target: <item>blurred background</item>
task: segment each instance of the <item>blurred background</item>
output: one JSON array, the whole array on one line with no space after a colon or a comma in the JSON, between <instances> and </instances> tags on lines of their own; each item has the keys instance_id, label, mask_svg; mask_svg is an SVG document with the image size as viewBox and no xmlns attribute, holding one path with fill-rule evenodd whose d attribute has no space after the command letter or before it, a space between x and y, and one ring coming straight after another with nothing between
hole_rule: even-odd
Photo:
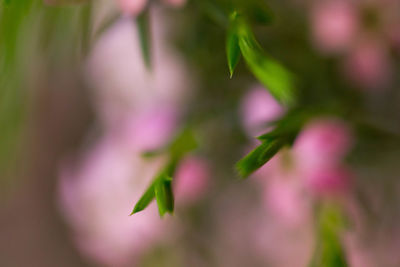
<instances>
[{"instance_id":1,"label":"blurred background","mask_svg":"<svg viewBox=\"0 0 400 267\"><path fill-rule=\"evenodd\" d=\"M88 266L191 267L215 266L340 267L400 267L400 193L400 82L399 78L400 34L400 2L396 0L186 0L44 0L2 0L0 9L0 267ZM281 101L259 76L244 53L230 79L226 48L227 32L232 31L232 10L242 13L263 50L294 77L296 90L291 92L297 103L291 106ZM181 149L192 140L196 145L176 161L172 182L175 204L174 214L160 217L155 200L143 211L130 215L136 204L153 180L168 163L176 146ZM296 128L292 141L281 145L271 160L243 181L236 163L261 143L256 137L275 130ZM277 84L288 83L278 66L275 70Z\"/></svg>"}]
</instances>

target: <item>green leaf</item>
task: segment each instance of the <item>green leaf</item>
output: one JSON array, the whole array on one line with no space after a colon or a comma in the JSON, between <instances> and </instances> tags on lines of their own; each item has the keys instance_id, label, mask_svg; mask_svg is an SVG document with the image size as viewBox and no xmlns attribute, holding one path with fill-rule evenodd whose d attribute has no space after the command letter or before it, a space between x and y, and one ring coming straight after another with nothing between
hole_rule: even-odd
<instances>
[{"instance_id":1,"label":"green leaf","mask_svg":"<svg viewBox=\"0 0 400 267\"><path fill-rule=\"evenodd\" d=\"M177 160L171 160L157 175L151 184L146 191L139 200L135 206L131 215L143 210L149 205L154 198L156 198L159 212L162 217L166 212L172 213L174 208L174 200L171 183L172 179L171 177L174 173L178 162Z\"/></svg>"},{"instance_id":2,"label":"green leaf","mask_svg":"<svg viewBox=\"0 0 400 267\"><path fill-rule=\"evenodd\" d=\"M81 15L82 24L81 31L81 43L83 55L85 56L88 54L91 44L92 23L93 11L93 4L90 0L89 2L85 4L82 10Z\"/></svg>"},{"instance_id":3,"label":"green leaf","mask_svg":"<svg viewBox=\"0 0 400 267\"><path fill-rule=\"evenodd\" d=\"M326 204L318 211L317 230L318 230L317 235L318 238L316 248L311 262L309 267L346 267L348 266L345 253L343 247L342 243L340 239L340 231L344 228L345 222L340 210L337 206L330 204L326 205Z\"/></svg>"},{"instance_id":4,"label":"green leaf","mask_svg":"<svg viewBox=\"0 0 400 267\"><path fill-rule=\"evenodd\" d=\"M236 29L235 20L235 16L236 18L237 14L235 11L231 16L231 23L229 27L228 32L226 43L226 48L227 60L230 74L230 78L232 78L234 70L240 59L240 50L238 37Z\"/></svg>"},{"instance_id":5,"label":"green leaf","mask_svg":"<svg viewBox=\"0 0 400 267\"><path fill-rule=\"evenodd\" d=\"M253 22L258 24L267 25L272 23L274 19L273 14L270 8L266 5L264 1L254 0L256 1L249 1L249 3L245 5L245 10L248 18Z\"/></svg>"},{"instance_id":6,"label":"green leaf","mask_svg":"<svg viewBox=\"0 0 400 267\"><path fill-rule=\"evenodd\" d=\"M156 181L154 181L148 188L136 204L131 214L132 215L145 209L151 202L155 197L155 187Z\"/></svg>"},{"instance_id":7,"label":"green leaf","mask_svg":"<svg viewBox=\"0 0 400 267\"><path fill-rule=\"evenodd\" d=\"M153 199L156 198L160 215L162 216L166 213L172 213L174 208L174 200L171 181L177 165L183 156L197 147L197 143L193 133L188 127L180 132L172 142L166 147L156 150L146 152L141 156L148 157L156 156L166 151L169 153L169 161L155 178L153 182L136 205L132 213L133 214L146 208Z\"/></svg>"},{"instance_id":8,"label":"green leaf","mask_svg":"<svg viewBox=\"0 0 400 267\"><path fill-rule=\"evenodd\" d=\"M269 161L272 157L276 155L279 150L288 143L285 138L276 138L274 139L265 141L259 146L242 159L236 164L236 168L242 178L246 178L255 171L261 167Z\"/></svg>"},{"instance_id":9,"label":"green leaf","mask_svg":"<svg viewBox=\"0 0 400 267\"><path fill-rule=\"evenodd\" d=\"M226 5L225 7L224 4L219 1L211 0L204 0L200 1L192 1L198 5L198 9L202 11L207 14L208 17L215 23L220 26L224 28L226 28L229 23L229 13L226 9Z\"/></svg>"},{"instance_id":10,"label":"green leaf","mask_svg":"<svg viewBox=\"0 0 400 267\"><path fill-rule=\"evenodd\" d=\"M151 43L150 22L150 11L151 10L147 9L141 13L136 19L138 31L142 53L143 59L146 66L146 67L150 68L151 66Z\"/></svg>"},{"instance_id":11,"label":"green leaf","mask_svg":"<svg viewBox=\"0 0 400 267\"><path fill-rule=\"evenodd\" d=\"M256 138L263 142L269 140L277 138L284 137L291 143L292 143L301 129L303 125L307 122L310 117L315 116L316 113L313 111L305 110L304 108L294 109L287 112L286 115L270 124L265 126L271 126L275 129Z\"/></svg>"},{"instance_id":12,"label":"green leaf","mask_svg":"<svg viewBox=\"0 0 400 267\"><path fill-rule=\"evenodd\" d=\"M251 30L246 21L242 17L238 15L235 20L237 25L236 29L239 43L240 50L249 68L253 74L270 92L278 101L286 105L290 106L294 105L295 97L294 76L285 68L274 59L266 55L266 54L256 40Z\"/></svg>"},{"instance_id":13,"label":"green leaf","mask_svg":"<svg viewBox=\"0 0 400 267\"><path fill-rule=\"evenodd\" d=\"M172 142L169 146L168 149L172 159L178 160L184 156L187 153L197 148L197 143L196 139L192 130L188 128L186 128L182 130Z\"/></svg>"},{"instance_id":14,"label":"green leaf","mask_svg":"<svg viewBox=\"0 0 400 267\"><path fill-rule=\"evenodd\" d=\"M174 198L172 190L172 178L164 174L157 181L155 185L155 195L160 215L162 217L167 213L173 213L174 207Z\"/></svg>"}]
</instances>

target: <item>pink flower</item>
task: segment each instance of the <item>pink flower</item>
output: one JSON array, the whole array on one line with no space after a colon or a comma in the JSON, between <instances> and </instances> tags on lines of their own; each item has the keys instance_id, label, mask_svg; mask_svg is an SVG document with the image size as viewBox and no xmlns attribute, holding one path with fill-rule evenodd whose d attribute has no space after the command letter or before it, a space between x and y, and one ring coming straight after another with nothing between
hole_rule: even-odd
<instances>
[{"instance_id":1,"label":"pink flower","mask_svg":"<svg viewBox=\"0 0 400 267\"><path fill-rule=\"evenodd\" d=\"M174 133L178 126L178 112L174 107L168 106L160 106L157 107L146 109L142 111L138 111L129 118L121 122L119 127L115 127L115 129L111 129L116 139L118 139L120 143L124 145L126 149L140 153L160 149L172 138Z\"/></svg>"},{"instance_id":2,"label":"pink flower","mask_svg":"<svg viewBox=\"0 0 400 267\"><path fill-rule=\"evenodd\" d=\"M266 129L267 123L275 120L279 118L284 112L283 107L268 93L266 89L261 86L256 86L247 93L242 101L241 106L241 115L243 124L245 129L251 137L263 133Z\"/></svg>"},{"instance_id":3,"label":"pink flower","mask_svg":"<svg viewBox=\"0 0 400 267\"><path fill-rule=\"evenodd\" d=\"M347 192L350 187L351 182L352 174L348 169L340 165L338 166L325 167L320 169L315 169L306 175L306 183L311 192L317 195L323 196L336 195L340 195Z\"/></svg>"},{"instance_id":4,"label":"pink flower","mask_svg":"<svg viewBox=\"0 0 400 267\"><path fill-rule=\"evenodd\" d=\"M131 16L135 16L141 13L146 6L148 2L148 0L117 0L117 4L118 3L121 10L125 15ZM186 1L187 0L163 0L163 2L172 6L179 7L183 5Z\"/></svg>"},{"instance_id":5,"label":"pink flower","mask_svg":"<svg viewBox=\"0 0 400 267\"><path fill-rule=\"evenodd\" d=\"M275 217L289 225L295 226L305 222L310 214L310 202L305 193L304 186L301 180L292 173L283 177L276 174L275 177L262 177L269 180L263 196L266 205Z\"/></svg>"},{"instance_id":6,"label":"pink flower","mask_svg":"<svg viewBox=\"0 0 400 267\"><path fill-rule=\"evenodd\" d=\"M117 0L117 4L118 3L121 10L125 15L138 15L145 7L147 3L147 0Z\"/></svg>"},{"instance_id":7,"label":"pink flower","mask_svg":"<svg viewBox=\"0 0 400 267\"><path fill-rule=\"evenodd\" d=\"M210 172L209 167L207 162L200 158L190 157L183 160L178 167L176 174L174 178L174 192L176 199L177 204L180 205L190 204L200 199L205 194L210 183Z\"/></svg>"},{"instance_id":8,"label":"pink flower","mask_svg":"<svg viewBox=\"0 0 400 267\"><path fill-rule=\"evenodd\" d=\"M346 192L350 184L349 180L351 176L349 171L343 166L342 161L351 148L353 143L351 131L345 123L336 119L326 118L312 121L308 123L296 139L293 149L294 156L298 171L302 176L307 188L312 192L321 195L325 195L331 193L335 193Z\"/></svg>"},{"instance_id":9,"label":"pink flower","mask_svg":"<svg viewBox=\"0 0 400 267\"><path fill-rule=\"evenodd\" d=\"M87 72L95 101L95 110L99 120L100 133L95 132L96 140L84 150L84 154L62 166L59 182L60 209L71 228L76 245L83 254L103 266L137 266L140 257L165 237L166 220L160 220L155 203L151 204L148 209L129 217L135 203L145 191L155 176L164 165L166 159L162 156L146 160L140 154L146 150L162 148L170 139L177 126L178 116L182 102L187 96L187 72L181 60L166 44L165 29L166 25L157 9L153 9L152 16L155 37L154 48L154 68L150 74L144 65L138 39L131 21L121 21L111 28L99 41L89 58Z\"/></svg>"},{"instance_id":10,"label":"pink flower","mask_svg":"<svg viewBox=\"0 0 400 267\"><path fill-rule=\"evenodd\" d=\"M327 166L340 162L344 156L348 153L353 143L351 131L347 125L341 121L336 119L324 118L326 119L319 119L312 121L306 125L297 138L293 148L293 152L295 155L297 164L303 168L311 168Z\"/></svg>"},{"instance_id":11,"label":"pink flower","mask_svg":"<svg viewBox=\"0 0 400 267\"><path fill-rule=\"evenodd\" d=\"M338 0L330 0L326 1L318 1L312 9L312 19L311 19L314 41L319 49L325 52L341 52L349 46L353 40L358 27L358 17L357 10L350 1Z\"/></svg>"},{"instance_id":12,"label":"pink flower","mask_svg":"<svg viewBox=\"0 0 400 267\"><path fill-rule=\"evenodd\" d=\"M73 165L72 162L63 166L61 173L59 187L59 194L61 211L67 222L72 226L74 241L84 255L103 265L110 266L125 266L129 263L136 262L143 253L162 238L162 230L165 226L159 218L154 204L148 209L129 218L129 214L135 202L144 191L160 167L162 162L158 161L149 162L144 160L139 156L126 151L113 139L104 138L90 148L79 165Z\"/></svg>"},{"instance_id":13,"label":"pink flower","mask_svg":"<svg viewBox=\"0 0 400 267\"><path fill-rule=\"evenodd\" d=\"M344 70L349 78L356 83L361 85L365 88L372 89L378 89L383 86L388 85L391 79L391 64L387 49L382 43L376 40L368 40L368 39L358 43L349 53L348 57L345 60Z\"/></svg>"},{"instance_id":14,"label":"pink flower","mask_svg":"<svg viewBox=\"0 0 400 267\"><path fill-rule=\"evenodd\" d=\"M293 148L281 150L274 158L255 174L258 178L263 189L263 197L267 208L271 211L284 222L290 225L296 225L307 220L310 213L311 203L311 196L324 197L336 197L345 194L351 186L352 173L343 162L344 158L350 150L353 142L351 131L345 123L337 119L329 118L321 118L309 122L303 129L295 141Z\"/></svg>"},{"instance_id":15,"label":"pink flower","mask_svg":"<svg viewBox=\"0 0 400 267\"><path fill-rule=\"evenodd\" d=\"M167 45L168 38L165 21L162 20L163 16L158 8L154 8L151 13L153 46L152 55L153 64L151 73L146 67L143 60L137 29L130 20L123 20L117 23L101 37L91 53L87 65L87 74L89 82L93 90L93 99L97 115L102 126L106 128L117 128L128 121L132 121L132 114L148 112L159 109L159 107L180 107L189 95L188 85L190 77L188 69L178 54Z\"/></svg>"},{"instance_id":16,"label":"pink flower","mask_svg":"<svg viewBox=\"0 0 400 267\"><path fill-rule=\"evenodd\" d=\"M400 16L398 11L400 7L399 1L385 0L358 1L332 0L316 1L313 6L311 24L312 22L313 36L314 42L321 51L327 53L335 53L339 52L343 55L342 64L346 76L355 84L364 89L373 89L375 90L388 85L392 82L392 63L389 54L390 48L398 46L400 38L399 30L400 26Z\"/></svg>"}]
</instances>

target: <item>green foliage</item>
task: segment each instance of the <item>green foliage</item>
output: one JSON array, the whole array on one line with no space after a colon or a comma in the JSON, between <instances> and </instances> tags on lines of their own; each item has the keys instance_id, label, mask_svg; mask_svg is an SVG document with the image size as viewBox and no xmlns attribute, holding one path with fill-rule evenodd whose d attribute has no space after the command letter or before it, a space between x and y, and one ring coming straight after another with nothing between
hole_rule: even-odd
<instances>
[{"instance_id":1,"label":"green foliage","mask_svg":"<svg viewBox=\"0 0 400 267\"><path fill-rule=\"evenodd\" d=\"M285 116L269 125L274 127L274 129L258 137L262 144L248 154L236 164L236 168L242 178L246 178L255 171L264 165L284 147L284 146L292 144L303 125L308 119L310 115L309 111L302 110L302 111L296 109L287 113Z\"/></svg>"},{"instance_id":2,"label":"green foliage","mask_svg":"<svg viewBox=\"0 0 400 267\"><path fill-rule=\"evenodd\" d=\"M230 25L228 32L227 44L228 64L231 74L238 61L238 52L235 47L239 46L241 52L249 68L254 75L270 92L278 101L288 106L293 106L295 102L296 92L294 82L294 77L291 73L275 60L267 55L255 39L254 35L244 17L236 12L233 12L231 16Z\"/></svg>"},{"instance_id":3,"label":"green foliage","mask_svg":"<svg viewBox=\"0 0 400 267\"><path fill-rule=\"evenodd\" d=\"M132 215L145 209L151 202L154 199L155 195L155 185L157 180L155 180L148 188L136 204L131 214Z\"/></svg>"},{"instance_id":4,"label":"green foliage","mask_svg":"<svg viewBox=\"0 0 400 267\"><path fill-rule=\"evenodd\" d=\"M147 9L141 13L136 19L136 21L139 37L140 42L140 46L142 51L143 60L146 66L149 68L151 67L151 43L150 22L150 13L149 9Z\"/></svg>"},{"instance_id":5,"label":"green foliage","mask_svg":"<svg viewBox=\"0 0 400 267\"><path fill-rule=\"evenodd\" d=\"M240 52L239 41L236 29L236 26L232 25L229 27L228 32L226 43L226 51L229 70L230 74L231 79L232 78L234 70L240 59ZM237 14L235 11L231 16L231 23L235 23L235 16L236 18Z\"/></svg>"},{"instance_id":6,"label":"green foliage","mask_svg":"<svg viewBox=\"0 0 400 267\"><path fill-rule=\"evenodd\" d=\"M255 171L261 167L265 164L274 156L278 153L280 149L287 144L286 139L282 138L275 138L273 139L264 141L262 144L252 151L246 156L242 159L236 164L236 168L242 178L246 178Z\"/></svg>"},{"instance_id":7,"label":"green foliage","mask_svg":"<svg viewBox=\"0 0 400 267\"><path fill-rule=\"evenodd\" d=\"M157 181L155 185L155 189L154 189L160 216L162 217L166 213L173 213L174 207L174 198L172 190L172 178L167 175L164 172Z\"/></svg>"},{"instance_id":8,"label":"green foliage","mask_svg":"<svg viewBox=\"0 0 400 267\"><path fill-rule=\"evenodd\" d=\"M343 216L338 206L329 203L324 203L318 211L317 224L317 237L318 239L314 255L309 267L346 267L348 266L342 243L340 239L340 233L344 226L345 225Z\"/></svg>"},{"instance_id":9,"label":"green foliage","mask_svg":"<svg viewBox=\"0 0 400 267\"><path fill-rule=\"evenodd\" d=\"M251 22L262 25L268 25L273 22L273 14L269 7L266 5L266 1L249 1L249 3L245 5L244 5L243 9L246 16Z\"/></svg>"},{"instance_id":10,"label":"green foliage","mask_svg":"<svg viewBox=\"0 0 400 267\"><path fill-rule=\"evenodd\" d=\"M168 151L172 159L177 160L179 160L187 153L196 149L198 145L198 143L195 137L193 130L188 127L181 131L171 143L168 147Z\"/></svg>"},{"instance_id":11,"label":"green foliage","mask_svg":"<svg viewBox=\"0 0 400 267\"><path fill-rule=\"evenodd\" d=\"M189 152L197 148L197 143L194 135L191 129L185 128L164 148L154 151L145 152L144 156L149 158L163 154L168 154L169 160L162 170L156 176L151 184L136 204L131 215L143 210L156 198L160 216L163 217L167 213L173 213L174 209L174 198L172 188L172 176L173 178L177 166L182 158Z\"/></svg>"}]
</instances>

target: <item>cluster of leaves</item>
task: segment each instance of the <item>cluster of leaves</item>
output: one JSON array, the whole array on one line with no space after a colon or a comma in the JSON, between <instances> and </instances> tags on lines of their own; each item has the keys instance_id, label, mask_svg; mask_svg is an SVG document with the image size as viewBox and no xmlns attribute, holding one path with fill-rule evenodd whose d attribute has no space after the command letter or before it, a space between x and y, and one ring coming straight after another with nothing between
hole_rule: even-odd
<instances>
[{"instance_id":1,"label":"cluster of leaves","mask_svg":"<svg viewBox=\"0 0 400 267\"><path fill-rule=\"evenodd\" d=\"M235 11L230 16L230 22L227 39L226 50L229 69L231 77L240 58L240 53L242 54L250 70L255 76L270 92L275 98L283 104L289 106L293 106L295 101L295 93L294 78L292 74L275 60L266 54L256 40L252 31L249 25L241 14Z\"/></svg>"},{"instance_id":2,"label":"cluster of leaves","mask_svg":"<svg viewBox=\"0 0 400 267\"><path fill-rule=\"evenodd\" d=\"M249 70L260 83L283 105L289 109L287 115L272 124L273 130L259 137L260 145L237 163L236 168L241 177L245 178L264 165L284 147L292 144L301 128L312 114L296 106L297 100L296 78L291 72L266 52L257 41L252 29L253 24L268 25L274 20L270 10L263 1L255 0L244 1L240 0L202 0L197 3L201 9L208 13L226 32L226 53L229 72L232 77L242 56ZM161 216L174 211L174 200L172 182L178 165L184 156L198 146L191 129L185 129L179 134L165 147L157 151L151 151L144 154L145 158L162 154L167 156L168 160L136 204L133 210L132 214L142 211L155 199ZM339 215L336 211L325 207L320 213L318 232L320 240L315 256L310 267L329 266L346 266L340 241L338 236L340 227L335 223ZM1 51L6 51L1 56L16 56L15 50L17 39L16 33L20 31L20 25L30 11L33 4L22 3L18 1L4 0L5 6L1 10L0 33L5 37L0 42ZM81 38L83 50L87 50L93 41L119 18L121 14L113 14L93 33L91 26L91 0L81 9L80 25L83 25ZM144 61L149 68L151 64L151 51L149 9L147 9L134 20L138 29L140 42ZM0 66L1 70L9 68L8 62L18 62L17 58L12 59L0 58ZM66 33L56 28L54 23L46 23L48 27L54 35L58 32ZM0 93L5 92L3 85L3 77L0 81ZM52 12L60 12L59 17L65 19L71 17L62 15L60 11L52 10ZM53 18L49 12L42 17ZM42 8L36 1L31 1ZM0 127L2 121L0 116Z\"/></svg>"},{"instance_id":3,"label":"cluster of leaves","mask_svg":"<svg viewBox=\"0 0 400 267\"><path fill-rule=\"evenodd\" d=\"M294 109L282 118L270 124L274 129L256 138L262 143L260 145L237 163L236 168L242 178L246 178L255 171L260 168L265 164L283 148L283 147L292 145L297 135L301 128L312 115L312 114L309 110L299 109Z\"/></svg>"},{"instance_id":4,"label":"cluster of leaves","mask_svg":"<svg viewBox=\"0 0 400 267\"><path fill-rule=\"evenodd\" d=\"M156 151L145 152L143 156L146 157L153 157L162 154L167 154L168 158L168 162L156 176L151 184L136 204L131 215L143 210L155 199L156 199L160 216L162 217L166 213L173 213L174 209L174 198L172 188L172 181L177 167L182 158L188 153L198 146L192 131L188 128L177 135L175 139L169 144L166 147Z\"/></svg>"}]
</instances>

